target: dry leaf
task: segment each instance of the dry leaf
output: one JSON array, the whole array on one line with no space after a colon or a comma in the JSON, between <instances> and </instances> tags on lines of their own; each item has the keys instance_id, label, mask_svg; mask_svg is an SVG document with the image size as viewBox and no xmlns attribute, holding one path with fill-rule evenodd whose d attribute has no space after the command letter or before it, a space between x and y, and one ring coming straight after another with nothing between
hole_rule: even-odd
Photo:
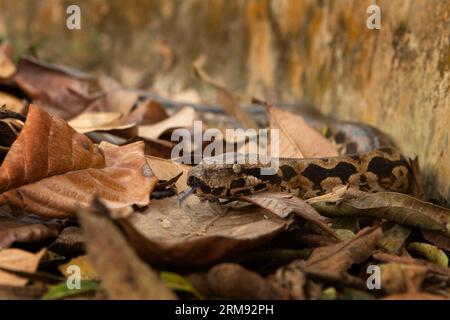
<instances>
[{"instance_id":1,"label":"dry leaf","mask_svg":"<svg viewBox=\"0 0 450 320\"><path fill-rule=\"evenodd\" d=\"M425 260L399 256L388 253L381 252L375 251L373 255L374 259L385 262L392 262L404 264L409 265L419 265L426 266L429 272L446 278L450 280L450 268L444 268L435 263L429 262Z\"/></svg>"},{"instance_id":2,"label":"dry leaf","mask_svg":"<svg viewBox=\"0 0 450 320\"><path fill-rule=\"evenodd\" d=\"M23 111L24 107L24 103L18 98L14 96L7 93L3 92L0 91L0 106L1 106L5 105L7 109L15 112L20 113Z\"/></svg>"},{"instance_id":3,"label":"dry leaf","mask_svg":"<svg viewBox=\"0 0 450 320\"><path fill-rule=\"evenodd\" d=\"M0 268L10 269L16 271L20 271L32 273L36 271L39 263L42 258L46 252L45 248L38 252L34 253L29 252L19 249L6 249L0 250ZM29 280L4 271L0 271L0 285L20 286L24 286Z\"/></svg>"},{"instance_id":4,"label":"dry leaf","mask_svg":"<svg viewBox=\"0 0 450 320\"><path fill-rule=\"evenodd\" d=\"M105 94L99 89L95 78L72 69L46 63L30 57L24 57L19 61L17 73L13 77L14 83L22 89L32 100L34 104L39 105L49 112L59 116L67 120L83 112L90 111L101 110L105 110Z\"/></svg>"},{"instance_id":5,"label":"dry leaf","mask_svg":"<svg viewBox=\"0 0 450 320\"><path fill-rule=\"evenodd\" d=\"M97 200L94 204L95 210L103 213L101 215L91 210L81 209L78 214L81 224L86 235L86 243L89 259L93 268L100 277L102 281L102 285L106 292L109 299L174 299L175 295L165 286L159 278L157 273L139 259L134 251L127 242L117 226L107 217L107 209Z\"/></svg>"},{"instance_id":6,"label":"dry leaf","mask_svg":"<svg viewBox=\"0 0 450 320\"><path fill-rule=\"evenodd\" d=\"M426 230L422 230L421 232L423 237L428 241L432 243L438 247L450 253L450 237L448 234L440 232Z\"/></svg>"},{"instance_id":7,"label":"dry leaf","mask_svg":"<svg viewBox=\"0 0 450 320\"><path fill-rule=\"evenodd\" d=\"M116 112L84 112L79 115L68 122L70 126L79 132L84 133L96 131L103 131L122 130L132 128L136 124L130 123L125 125L121 124L121 120L123 117L122 113Z\"/></svg>"},{"instance_id":8,"label":"dry leaf","mask_svg":"<svg viewBox=\"0 0 450 320\"><path fill-rule=\"evenodd\" d=\"M399 254L411 232L411 229L407 227L398 224L394 224L390 229L384 232L382 239L381 238L377 246L381 249L390 253Z\"/></svg>"},{"instance_id":9,"label":"dry leaf","mask_svg":"<svg viewBox=\"0 0 450 320\"><path fill-rule=\"evenodd\" d=\"M257 124L243 109L238 103L231 92L225 88L225 87L214 80L206 73L198 63L196 65L194 62L193 66L195 74L203 81L217 90L218 98L219 102L224 109L227 114L231 116L236 118L244 127L249 128L259 128Z\"/></svg>"},{"instance_id":10,"label":"dry leaf","mask_svg":"<svg viewBox=\"0 0 450 320\"><path fill-rule=\"evenodd\" d=\"M237 264L228 263L224 263L215 266L209 270L207 274L193 274L189 276L189 280L198 291L204 296L225 299L241 299L272 300L285 299L289 298L288 291L280 287L277 283L269 281L253 271L248 270Z\"/></svg>"},{"instance_id":11,"label":"dry leaf","mask_svg":"<svg viewBox=\"0 0 450 320\"><path fill-rule=\"evenodd\" d=\"M108 111L118 112L124 115L124 119L122 120L122 124L136 123L144 125L157 123L168 118L166 111L162 105L149 93L123 87L118 81L106 76L100 76L97 80L100 87L106 94L106 105Z\"/></svg>"},{"instance_id":12,"label":"dry leaf","mask_svg":"<svg viewBox=\"0 0 450 320\"><path fill-rule=\"evenodd\" d=\"M9 286L0 285L0 300L36 300L40 298L46 291L46 289L42 288L25 287Z\"/></svg>"},{"instance_id":13,"label":"dry leaf","mask_svg":"<svg viewBox=\"0 0 450 320\"><path fill-rule=\"evenodd\" d=\"M427 275L428 270L425 266L417 265L408 265L397 263L388 263L380 265L381 273L381 288L386 292L391 294L396 293L417 292L421 290L421 286Z\"/></svg>"},{"instance_id":14,"label":"dry leaf","mask_svg":"<svg viewBox=\"0 0 450 320\"><path fill-rule=\"evenodd\" d=\"M3 79L9 78L16 72L16 68L13 62L13 49L10 43L6 42L5 42L0 45L0 78L5 78Z\"/></svg>"},{"instance_id":15,"label":"dry leaf","mask_svg":"<svg viewBox=\"0 0 450 320\"><path fill-rule=\"evenodd\" d=\"M376 217L389 220L397 223L429 230L441 231L450 234L450 210L446 208L437 206L427 202L422 201L407 195L393 192L377 192L379 193L368 194L356 199L344 199L338 203L322 202L316 202L311 205L321 213L328 216L367 216Z\"/></svg>"},{"instance_id":16,"label":"dry leaf","mask_svg":"<svg viewBox=\"0 0 450 320\"><path fill-rule=\"evenodd\" d=\"M195 110L191 107L185 107L167 119L152 125L140 125L138 128L138 136L145 138L155 139L159 138L162 134L174 129L181 128L192 128L195 118Z\"/></svg>"},{"instance_id":17,"label":"dry leaf","mask_svg":"<svg viewBox=\"0 0 450 320\"><path fill-rule=\"evenodd\" d=\"M83 255L72 259L68 262L58 266L58 270L66 277L70 277L73 273L70 268L71 266L75 266L79 267L81 280L98 280L99 278L98 274L93 270L91 263L87 255Z\"/></svg>"},{"instance_id":18,"label":"dry leaf","mask_svg":"<svg viewBox=\"0 0 450 320\"><path fill-rule=\"evenodd\" d=\"M127 237L141 257L155 266L173 266L186 269L208 265L225 257L247 251L265 243L284 230L292 222L278 217L265 210L258 208L234 208L222 213L215 212L211 205L202 202L196 197L188 197L181 205L177 204L177 199L173 197L160 200L154 200L147 210L143 214L138 213L127 219L120 219L119 222ZM216 210L224 210L224 208L217 208Z\"/></svg>"},{"instance_id":19,"label":"dry leaf","mask_svg":"<svg viewBox=\"0 0 450 320\"><path fill-rule=\"evenodd\" d=\"M272 106L268 106L269 120L271 129L279 129L279 140L280 138L279 153L279 157L296 158L305 158L330 157L337 156L338 154L336 147L317 131L306 123L306 121L299 115Z\"/></svg>"},{"instance_id":20,"label":"dry leaf","mask_svg":"<svg viewBox=\"0 0 450 320\"><path fill-rule=\"evenodd\" d=\"M25 243L38 242L45 239L58 236L63 226L60 221L52 220L44 220L36 216L30 215L18 217L10 214L2 206L0 215L0 250L8 247L14 243Z\"/></svg>"},{"instance_id":21,"label":"dry leaf","mask_svg":"<svg viewBox=\"0 0 450 320\"><path fill-rule=\"evenodd\" d=\"M241 197L242 200L255 204L262 208L266 209L279 216L284 218L293 213L318 227L330 235L336 238L336 234L328 224L331 221L325 217L320 215L316 210L303 200L290 194L271 192L263 192L255 194Z\"/></svg>"},{"instance_id":22,"label":"dry leaf","mask_svg":"<svg viewBox=\"0 0 450 320\"><path fill-rule=\"evenodd\" d=\"M60 218L74 217L78 206L88 206L94 195L98 195L110 209L118 209L127 207L131 205L146 206L149 202L149 196L157 181L146 161L143 152L145 143L139 142L119 147L102 141L99 147L105 156L106 167L101 169L92 168L72 171L40 180L31 184L25 185L4 193L0 197L1 202L8 204L12 207L20 208L45 217Z\"/></svg>"},{"instance_id":23,"label":"dry leaf","mask_svg":"<svg viewBox=\"0 0 450 320\"><path fill-rule=\"evenodd\" d=\"M148 156L147 155L146 159L154 174L160 181L169 181L181 173L182 175L177 180L175 184L177 188L177 192L181 192L187 189L187 173L192 167L182 164L177 163L169 160Z\"/></svg>"},{"instance_id":24,"label":"dry leaf","mask_svg":"<svg viewBox=\"0 0 450 320\"><path fill-rule=\"evenodd\" d=\"M316 248L308 259L304 265L304 270L308 272L312 272L341 277L353 264L362 262L372 255L374 249L382 234L381 228L364 228L355 237L349 240L324 247Z\"/></svg>"},{"instance_id":25,"label":"dry leaf","mask_svg":"<svg viewBox=\"0 0 450 320\"><path fill-rule=\"evenodd\" d=\"M37 180L48 177L65 173L69 171L91 168L101 168L105 166L105 161L102 152L85 136L77 132L69 126L61 119L50 115L38 107L31 106L25 123L19 135L10 148L0 168L0 192L4 192L18 186L30 183Z\"/></svg>"},{"instance_id":26,"label":"dry leaf","mask_svg":"<svg viewBox=\"0 0 450 320\"><path fill-rule=\"evenodd\" d=\"M449 300L443 296L438 295L425 292L414 292L412 293L406 293L389 295L389 296L383 298L383 300Z\"/></svg>"}]
</instances>

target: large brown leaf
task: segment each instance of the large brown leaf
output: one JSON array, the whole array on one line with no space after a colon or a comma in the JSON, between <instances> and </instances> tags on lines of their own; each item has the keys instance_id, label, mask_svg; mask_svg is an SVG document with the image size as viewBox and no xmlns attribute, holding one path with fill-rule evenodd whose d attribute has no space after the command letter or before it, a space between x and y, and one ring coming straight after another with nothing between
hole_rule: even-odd
<instances>
[{"instance_id":1,"label":"large brown leaf","mask_svg":"<svg viewBox=\"0 0 450 320\"><path fill-rule=\"evenodd\" d=\"M129 245L117 226L107 216L106 209L98 201L94 204L95 210L81 209L78 214L81 224L86 235L88 256L92 266L102 281L102 285L105 289L109 299L174 299L175 295L165 286L159 278L156 272L139 259L135 252ZM101 212L101 215L95 212Z\"/></svg>"},{"instance_id":2,"label":"large brown leaf","mask_svg":"<svg viewBox=\"0 0 450 320\"><path fill-rule=\"evenodd\" d=\"M50 115L38 107L30 106L29 112L25 123L19 135L10 148L0 168L0 192L4 192L18 186L30 183L37 180L55 175L62 174L69 171L80 170L90 168L101 168L105 166L105 160L101 151L84 135L77 132L61 119Z\"/></svg>"},{"instance_id":3,"label":"large brown leaf","mask_svg":"<svg viewBox=\"0 0 450 320\"><path fill-rule=\"evenodd\" d=\"M280 145L279 146L280 157L302 158L307 157L327 157L338 156L337 148L315 129L308 125L304 119L299 115L271 106L267 106L269 115L270 128L279 130Z\"/></svg>"},{"instance_id":4,"label":"large brown leaf","mask_svg":"<svg viewBox=\"0 0 450 320\"><path fill-rule=\"evenodd\" d=\"M13 76L13 80L32 100L34 104L40 105L47 111L57 115L67 120L85 111L105 110L105 94L99 89L95 78L75 70L60 66L45 63L36 59L28 57L24 57L19 61L17 73Z\"/></svg>"},{"instance_id":5,"label":"large brown leaf","mask_svg":"<svg viewBox=\"0 0 450 320\"><path fill-rule=\"evenodd\" d=\"M82 170L75 170L40 180L11 190L0 195L0 202L8 204L13 207L17 207L42 216L57 218L74 217L78 206L87 206L94 195L98 195L110 209L120 209L135 204L142 207L149 203L149 195L157 181L145 159L143 142L138 142L120 147L104 142L99 147L105 156L106 168L89 168Z\"/></svg>"},{"instance_id":6,"label":"large brown leaf","mask_svg":"<svg viewBox=\"0 0 450 320\"><path fill-rule=\"evenodd\" d=\"M215 208L208 204L200 201L197 197L188 197L181 205L177 204L177 199L173 197L160 200L153 200L151 206L142 214L136 214L128 219L120 219L119 222L133 245L141 257L156 266L174 266L180 268L188 268L204 266L234 254L241 253L265 243L284 230L291 221L277 217L268 211L258 208L246 208L242 209L234 208L224 212L215 212L224 208Z\"/></svg>"}]
</instances>

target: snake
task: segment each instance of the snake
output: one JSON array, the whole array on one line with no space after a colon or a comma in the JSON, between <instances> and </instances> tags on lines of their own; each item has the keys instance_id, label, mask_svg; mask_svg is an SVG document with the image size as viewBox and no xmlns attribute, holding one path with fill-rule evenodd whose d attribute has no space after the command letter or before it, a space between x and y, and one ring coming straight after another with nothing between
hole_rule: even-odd
<instances>
[{"instance_id":1,"label":"snake","mask_svg":"<svg viewBox=\"0 0 450 320\"><path fill-rule=\"evenodd\" d=\"M283 192L295 195L303 199L307 199L333 192L337 187L344 186L369 193L385 191L404 193L410 193L413 182L412 169L408 161L385 135L373 127L362 123L342 122L329 126L325 136L336 143L340 152L338 156L315 158L270 158L278 164L276 169L271 172L267 170L271 164L265 157L264 161L258 156L252 158L248 155L238 161L236 156L234 162L215 161L219 159L223 159L223 155L204 159L196 166L188 172L187 181L189 191L204 200L215 201L222 199L231 200L265 191Z\"/></svg>"}]
</instances>

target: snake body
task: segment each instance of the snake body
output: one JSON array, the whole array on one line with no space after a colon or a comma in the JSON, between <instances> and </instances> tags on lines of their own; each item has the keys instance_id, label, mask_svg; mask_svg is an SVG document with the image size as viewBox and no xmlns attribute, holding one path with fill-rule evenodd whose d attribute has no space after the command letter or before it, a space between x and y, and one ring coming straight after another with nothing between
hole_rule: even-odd
<instances>
[{"instance_id":1,"label":"snake body","mask_svg":"<svg viewBox=\"0 0 450 320\"><path fill-rule=\"evenodd\" d=\"M386 136L373 127L363 124L346 122L335 123L328 127L326 136L337 145L341 155L336 157L318 158L276 158L278 169L270 174L264 168L270 167L270 163L258 161L250 162L248 157L243 161L231 163L217 162L214 158L205 160L188 172L188 178L187 182L197 196L205 200L231 199L264 191L274 191L290 193L305 199L326 194L332 192L334 188L345 185L358 190L369 192L390 191L404 193L410 193L412 186L412 172L409 163L392 144Z\"/></svg>"}]
</instances>

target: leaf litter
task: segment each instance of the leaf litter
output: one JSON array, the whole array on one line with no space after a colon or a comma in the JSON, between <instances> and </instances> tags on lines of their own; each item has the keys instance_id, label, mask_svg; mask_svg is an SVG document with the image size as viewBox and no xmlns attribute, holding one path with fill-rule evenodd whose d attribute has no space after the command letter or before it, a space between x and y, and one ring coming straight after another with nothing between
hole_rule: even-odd
<instances>
[{"instance_id":1,"label":"leaf litter","mask_svg":"<svg viewBox=\"0 0 450 320\"><path fill-rule=\"evenodd\" d=\"M326 139L308 110L299 108L293 110L252 99L265 113L266 120L256 119L242 103L250 99L232 91L208 74L201 59L194 64L194 75L217 92L217 107L211 117L199 103L184 103L149 92L126 88L114 79L103 75L96 77L67 67L50 64L31 57L21 57L17 65L13 64L11 46L3 43L0 47L0 84L12 90L0 91L0 125L0 297L22 299L212 299L448 299L450 282L448 259L450 248L450 210L427 201L417 158L410 161L413 172L413 196L389 192L369 194L343 186L328 194L305 201L290 194L267 192L242 197L237 201L226 204L204 202L192 195L180 202L179 197L186 194L188 173L192 166L170 161L175 142L170 141L170 134L179 127L192 133L194 120L202 119L207 126L219 126L222 131L231 123L238 127L280 129L280 156L297 158L336 156L340 148ZM367 266L375 264L382 269L381 290L367 289ZM65 281L70 278L69 265L79 265L81 274L81 290L68 290ZM19 88L23 96L15 96L13 88Z\"/></svg>"}]
</instances>

